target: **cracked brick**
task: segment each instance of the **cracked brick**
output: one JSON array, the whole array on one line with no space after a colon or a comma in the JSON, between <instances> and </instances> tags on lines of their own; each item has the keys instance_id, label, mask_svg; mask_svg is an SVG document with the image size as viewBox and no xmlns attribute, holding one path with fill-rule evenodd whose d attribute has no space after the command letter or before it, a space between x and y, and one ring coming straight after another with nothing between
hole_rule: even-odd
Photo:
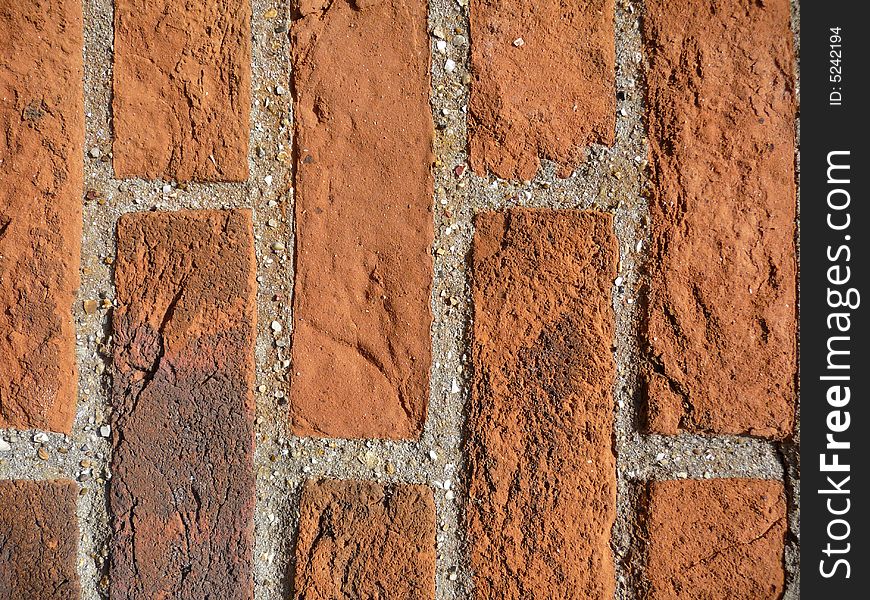
<instances>
[{"instance_id":1,"label":"cracked brick","mask_svg":"<svg viewBox=\"0 0 870 600\"><path fill-rule=\"evenodd\" d=\"M181 0L115 0L113 89L112 106L114 138L113 147L114 168L118 177L142 177L151 179L213 181L245 181L248 176L248 144L250 129L251 89L251 0L218 0L210 2L188 2Z\"/></svg>"},{"instance_id":2,"label":"cracked brick","mask_svg":"<svg viewBox=\"0 0 870 600\"><path fill-rule=\"evenodd\" d=\"M616 108L615 89L614 0L589 0L573 3L556 0L471 0L470 10L472 79L468 118L470 163L476 174L485 175L488 170L505 179L532 180L540 165L540 157L559 163L558 175L567 176L584 160L587 147L593 143L610 145L614 142Z\"/></svg>"},{"instance_id":3,"label":"cracked brick","mask_svg":"<svg viewBox=\"0 0 870 600\"><path fill-rule=\"evenodd\" d=\"M705 600L711 598L728 598L734 600L777 600L781 597L784 583L783 551L787 524L784 491L782 482L769 480L735 479L658 481L650 483L647 512L648 553L647 564L647 577L650 588L650 600Z\"/></svg>"},{"instance_id":4,"label":"cracked brick","mask_svg":"<svg viewBox=\"0 0 870 600\"><path fill-rule=\"evenodd\" d=\"M476 600L547 598L555 600L611 600L614 592L614 569L610 543L616 500L616 472L612 444L614 363L611 348L614 332L611 288L616 269L618 251L610 214L596 212L514 209L501 213L484 213L476 216L472 258L472 290L474 305L472 360L474 367L465 446L469 484L465 523Z\"/></svg>"},{"instance_id":5,"label":"cracked brick","mask_svg":"<svg viewBox=\"0 0 870 600\"><path fill-rule=\"evenodd\" d=\"M112 596L128 599L164 597L193 600L209 597L249 600L253 592L251 569L255 491L253 464L253 399L256 290L251 210L130 213L119 218L117 235L118 251L115 273L118 307L114 313L113 444L109 504L111 514L110 571Z\"/></svg>"},{"instance_id":6,"label":"cracked brick","mask_svg":"<svg viewBox=\"0 0 870 600\"><path fill-rule=\"evenodd\" d=\"M745 434L778 439L788 437L793 429L796 402L795 101L794 64L788 0L759 2L694 0L685 2L648 1L642 29L647 59L647 125L650 143L651 182L650 209L652 242L647 263L650 279L642 337L647 359L643 374L646 384L648 428L655 433Z\"/></svg>"},{"instance_id":7,"label":"cracked brick","mask_svg":"<svg viewBox=\"0 0 870 600\"><path fill-rule=\"evenodd\" d=\"M385 486L377 483L357 481L309 480L303 486L300 504L299 532L295 549L294 600L354 600L362 598L379 598L393 600L433 600L435 592L435 508L432 492L427 486L402 484Z\"/></svg>"},{"instance_id":8,"label":"cracked brick","mask_svg":"<svg viewBox=\"0 0 870 600\"><path fill-rule=\"evenodd\" d=\"M79 282L82 223L84 114L82 84L82 10L80 0L61 0L50 2L2 2L0 14L0 164L0 355L0 428L38 429L70 433L75 414L77 382L75 358L75 334L72 317L73 301Z\"/></svg>"},{"instance_id":9,"label":"cracked brick","mask_svg":"<svg viewBox=\"0 0 870 600\"><path fill-rule=\"evenodd\" d=\"M426 0L390 0L374 1L297 1L291 26L296 156L296 257L290 398L292 429L298 436L407 439L418 437L425 421L429 391L433 222L431 173L433 129L429 100L429 47Z\"/></svg>"},{"instance_id":10,"label":"cracked brick","mask_svg":"<svg viewBox=\"0 0 870 600\"><path fill-rule=\"evenodd\" d=\"M79 533L76 517L76 502L79 487L71 480L27 481L0 481L0 599L78 600L81 592L76 568Z\"/></svg>"}]
</instances>

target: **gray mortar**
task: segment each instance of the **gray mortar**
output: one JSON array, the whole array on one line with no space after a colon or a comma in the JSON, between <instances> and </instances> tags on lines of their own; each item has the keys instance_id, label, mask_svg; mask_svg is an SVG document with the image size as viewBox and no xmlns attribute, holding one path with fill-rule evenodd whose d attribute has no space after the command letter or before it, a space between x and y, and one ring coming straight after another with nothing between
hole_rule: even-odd
<instances>
[{"instance_id":1,"label":"gray mortar","mask_svg":"<svg viewBox=\"0 0 870 600\"><path fill-rule=\"evenodd\" d=\"M301 439L290 434L287 419L293 268L293 195L290 163L292 110L290 94L276 95L276 86L291 90L286 3L253 0L253 37L250 178L245 184L188 184L185 189L170 182L114 179L111 163L87 155L94 146L105 156L111 151L112 0L85 0L85 189L98 191L99 200L85 200L81 288L74 308L79 374L79 401L72 436L47 434L48 442L34 442L35 431L0 431L13 449L0 455L0 479L84 478L77 511L80 529L79 569L85 600L106 598L106 558L109 533L106 499L110 445L98 432L111 413L109 390L110 309L86 315L83 300L115 297L110 262L115 252L114 230L119 214L155 209L253 207L258 270L257 404L255 465L257 472L254 561L255 599L272 600L290 597L293 547L297 525L299 488L304 479L321 477L429 484L437 506L437 600L468 598L472 583L459 524L463 499L461 443L468 389L471 312L468 262L474 213L516 206L592 209L612 212L619 244L621 285L612 290L616 317L614 407L614 446L617 453L618 512L612 540L619 600L643 598L642 500L647 481L672 478L755 477L787 480L790 536L786 551L787 585L784 600L799 599L799 436L786 445L735 436L651 436L640 432L638 300L645 281L642 269L649 241L645 163L647 148L643 122L643 59L639 26L643 1L619 0L616 11L617 89L626 95L618 104L615 146L590 148L587 162L564 181L555 177L555 165L546 162L534 180L520 184L453 171L466 163L466 114L468 97L469 33L467 0L430 0L429 30L441 29L448 44L445 54L438 51L432 34L432 113L436 124L435 217L431 388L428 417L420 441ZM792 25L796 36L800 14L794 1ZM269 327L274 319L284 326L276 337ZM36 456L40 444L49 451L47 461ZM457 64L453 73L443 68L448 57ZM95 465L82 477L84 459ZM288 250L273 251L274 242L282 242ZM278 8L278 16L265 18L269 8Z\"/></svg>"}]
</instances>

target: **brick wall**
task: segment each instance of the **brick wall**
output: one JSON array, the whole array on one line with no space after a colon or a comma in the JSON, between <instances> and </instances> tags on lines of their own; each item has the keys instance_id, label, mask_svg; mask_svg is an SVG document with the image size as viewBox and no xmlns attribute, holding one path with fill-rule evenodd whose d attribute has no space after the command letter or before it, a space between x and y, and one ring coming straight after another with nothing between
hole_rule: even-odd
<instances>
[{"instance_id":1,"label":"brick wall","mask_svg":"<svg viewBox=\"0 0 870 600\"><path fill-rule=\"evenodd\" d=\"M202 7L178 0L0 0L0 167L0 548L0 598L197 598L633 599L798 598L798 422L796 394L796 9L786 2L607 0L567 4L545 0L222 0Z\"/></svg>"}]
</instances>

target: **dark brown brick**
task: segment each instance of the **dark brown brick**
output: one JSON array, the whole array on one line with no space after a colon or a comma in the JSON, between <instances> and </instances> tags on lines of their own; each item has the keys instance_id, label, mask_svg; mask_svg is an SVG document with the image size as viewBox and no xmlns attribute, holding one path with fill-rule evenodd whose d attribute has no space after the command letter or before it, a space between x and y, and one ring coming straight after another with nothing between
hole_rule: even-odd
<instances>
[{"instance_id":1,"label":"dark brown brick","mask_svg":"<svg viewBox=\"0 0 870 600\"><path fill-rule=\"evenodd\" d=\"M114 168L118 177L138 177L183 180L221 181L245 181L248 176L248 148L251 102L251 15L250 0L216 0L205 2L178 0L115 0L113 90Z\"/></svg>"},{"instance_id":2,"label":"dark brown brick","mask_svg":"<svg viewBox=\"0 0 870 600\"><path fill-rule=\"evenodd\" d=\"M80 587L76 568L79 534L76 517L77 484L68 480L51 481L0 481L0 599L77 600L80 596Z\"/></svg>"},{"instance_id":3,"label":"dark brown brick","mask_svg":"<svg viewBox=\"0 0 870 600\"><path fill-rule=\"evenodd\" d=\"M295 97L296 191L296 261L291 396L292 429L297 435L348 438L414 438L420 434L426 415L431 354L430 336L433 222L431 161L433 132L429 102L427 6L426 0L387 0L372 2L314 0L296 3L299 17L291 26Z\"/></svg>"},{"instance_id":4,"label":"dark brown brick","mask_svg":"<svg viewBox=\"0 0 870 600\"><path fill-rule=\"evenodd\" d=\"M786 526L784 490L780 481L722 479L718 480L687 480L654 482L650 484L648 515L648 557L647 572L650 588L650 600L707 600L711 598L726 598L730 600L779 600L782 594L784 579L783 555Z\"/></svg>"},{"instance_id":5,"label":"dark brown brick","mask_svg":"<svg viewBox=\"0 0 870 600\"><path fill-rule=\"evenodd\" d=\"M470 8L472 84L468 118L470 159L474 171L483 176L489 170L503 178L529 180L534 177L542 157L559 162L559 175L567 176L584 158L586 147L593 143L612 145L615 131L615 89L614 0L588 0L570 3L558 0L472 0Z\"/></svg>"},{"instance_id":6,"label":"dark brown brick","mask_svg":"<svg viewBox=\"0 0 870 600\"><path fill-rule=\"evenodd\" d=\"M650 281L644 337L648 360L644 370L647 383L649 429L658 433L746 434L783 439L793 431L796 369L795 146L795 103L792 38L788 0L759 2L694 0L683 2L652 0L647 4L642 30L647 58L647 113L652 171Z\"/></svg>"},{"instance_id":7,"label":"dark brown brick","mask_svg":"<svg viewBox=\"0 0 870 600\"><path fill-rule=\"evenodd\" d=\"M472 264L474 313L472 356L474 371L465 447L469 481L465 522L474 581L473 599L482 600L518 600L527 598L612 600L614 590L614 570L610 547L610 531L615 518L616 486L612 440L614 363L611 348L614 324L610 293L618 259L611 215L593 212L514 209L503 213L485 213L476 217Z\"/></svg>"},{"instance_id":8,"label":"dark brown brick","mask_svg":"<svg viewBox=\"0 0 870 600\"><path fill-rule=\"evenodd\" d=\"M164 598L199 600L205 597L246 600L252 597L251 568L255 490L253 467L253 401L256 289L251 214L249 210L131 213L120 217L117 233L118 249L115 277L118 305L114 315L113 447L109 498L112 528L110 572L113 599Z\"/></svg>"},{"instance_id":9,"label":"dark brown brick","mask_svg":"<svg viewBox=\"0 0 870 600\"><path fill-rule=\"evenodd\" d=\"M411 485L385 486L371 482L322 480L305 482L300 502L300 521L295 555L294 600L335 599L433 600L435 591L435 508L431 490L425 486Z\"/></svg>"},{"instance_id":10,"label":"dark brown brick","mask_svg":"<svg viewBox=\"0 0 870 600\"><path fill-rule=\"evenodd\" d=\"M70 433L75 414L77 382L75 359L75 333L72 318L73 298L78 287L82 225L84 115L82 85L82 12L80 0L60 0L53 2L0 2L0 137L0 358L0 428L33 428Z\"/></svg>"}]
</instances>

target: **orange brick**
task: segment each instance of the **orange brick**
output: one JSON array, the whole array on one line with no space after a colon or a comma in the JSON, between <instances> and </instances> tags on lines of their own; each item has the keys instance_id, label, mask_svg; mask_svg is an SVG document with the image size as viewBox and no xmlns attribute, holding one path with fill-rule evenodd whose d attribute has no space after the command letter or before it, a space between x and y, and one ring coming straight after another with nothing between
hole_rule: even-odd
<instances>
[{"instance_id":1,"label":"orange brick","mask_svg":"<svg viewBox=\"0 0 870 600\"><path fill-rule=\"evenodd\" d=\"M647 75L647 112L653 185L650 204L652 242L648 264L650 282L643 337L648 356L643 375L647 383L649 430L659 433L747 434L780 439L792 433L796 398L795 107L792 36L788 0L747 3L742 0L690 1L651 0L647 2L642 31L649 65Z\"/></svg>"},{"instance_id":2,"label":"orange brick","mask_svg":"<svg viewBox=\"0 0 870 600\"><path fill-rule=\"evenodd\" d=\"M612 443L614 364L611 349L615 327L610 294L617 263L617 247L610 214L592 212L513 209L502 213L485 213L476 217L472 261L474 314L472 356L474 371L465 447L469 481L465 521L476 600L543 598L555 600L613 600L614 572L609 536L615 518L616 474Z\"/></svg>"},{"instance_id":3,"label":"orange brick","mask_svg":"<svg viewBox=\"0 0 870 600\"><path fill-rule=\"evenodd\" d=\"M180 0L115 0L113 91L114 168L118 177L140 177L165 180L242 181L247 179L251 100L251 15L250 0L213 0L205 3Z\"/></svg>"},{"instance_id":4,"label":"orange brick","mask_svg":"<svg viewBox=\"0 0 870 600\"><path fill-rule=\"evenodd\" d=\"M384 486L373 482L324 480L305 482L300 502L300 520L295 555L294 600L314 598L367 598L433 600L435 592L435 507L431 489L417 485L398 485Z\"/></svg>"},{"instance_id":5,"label":"orange brick","mask_svg":"<svg viewBox=\"0 0 870 600\"><path fill-rule=\"evenodd\" d=\"M468 120L470 161L474 171L483 176L488 170L503 178L529 180L536 175L541 157L559 162L559 174L566 176L584 160L586 147L594 143L611 145L614 139L616 107L615 91L614 0L587 0L569 3L558 0L471 0L470 7L472 81Z\"/></svg>"},{"instance_id":6,"label":"orange brick","mask_svg":"<svg viewBox=\"0 0 870 600\"><path fill-rule=\"evenodd\" d=\"M784 583L783 553L786 528L785 502L783 485L779 481L722 479L718 480L687 480L654 482L650 484L648 515L648 548L647 575L650 586L650 600L706 600L710 598L727 598L731 600L777 600L781 597Z\"/></svg>"},{"instance_id":7,"label":"orange brick","mask_svg":"<svg viewBox=\"0 0 870 600\"><path fill-rule=\"evenodd\" d=\"M69 433L75 414L77 387L74 327L72 317L73 301L79 282L82 223L84 116L82 84L82 10L80 0L60 0L50 3L4 2L0 8L0 132L0 247L0 399L0 428L34 428Z\"/></svg>"},{"instance_id":8,"label":"orange brick","mask_svg":"<svg viewBox=\"0 0 870 600\"><path fill-rule=\"evenodd\" d=\"M419 436L425 421L429 392L433 220L431 171L433 130L429 102L429 59L426 0L386 0L374 3L337 0L333 2L300 2L300 16L291 26L295 97L296 191L296 262L290 399L293 430L297 435L348 438L413 438Z\"/></svg>"},{"instance_id":9,"label":"orange brick","mask_svg":"<svg viewBox=\"0 0 870 600\"><path fill-rule=\"evenodd\" d=\"M76 569L79 534L76 517L77 484L68 480L50 481L0 481L0 598L11 599L79 600L81 590Z\"/></svg>"},{"instance_id":10,"label":"orange brick","mask_svg":"<svg viewBox=\"0 0 870 600\"><path fill-rule=\"evenodd\" d=\"M110 574L112 596L129 600L160 598L219 598L229 600L251 600L254 591L251 570L255 492L253 461L253 398L256 307L255 261L250 210L133 213L122 216L118 224L118 254L115 273L118 307L114 313L113 446L109 500L112 528Z\"/></svg>"}]
</instances>

